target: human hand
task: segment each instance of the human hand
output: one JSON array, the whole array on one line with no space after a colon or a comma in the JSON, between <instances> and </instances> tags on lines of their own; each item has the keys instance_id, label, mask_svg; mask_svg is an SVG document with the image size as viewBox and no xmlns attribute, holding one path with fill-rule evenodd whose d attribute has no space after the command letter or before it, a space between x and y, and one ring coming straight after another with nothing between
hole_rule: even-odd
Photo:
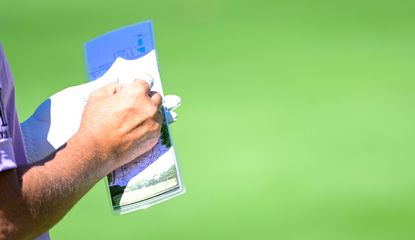
<instances>
[{"instance_id":1,"label":"human hand","mask_svg":"<svg viewBox=\"0 0 415 240\"><path fill-rule=\"evenodd\" d=\"M114 72L123 72L126 70L121 68L126 66L125 59L121 61L116 61L107 73L100 78L92 82L67 88L53 95L41 104L36 110L33 115L21 124L24 139L27 158L29 163L37 162L54 152L65 143L78 131L80 124L83 110L91 92L111 83L120 82L131 82L132 77L143 79L151 85L153 80L148 74L137 72L129 76L124 75L120 78L116 76ZM169 124L177 120L177 115L174 111L181 103L180 97L173 95L168 95L163 98L163 105L165 109L165 114L166 120Z\"/></svg>"},{"instance_id":2,"label":"human hand","mask_svg":"<svg viewBox=\"0 0 415 240\"><path fill-rule=\"evenodd\" d=\"M141 79L130 84L121 84L113 83L92 92L84 109L78 133L84 140L89 142L89 150L95 152L104 165L107 164L109 170L112 170L127 163L151 149L156 143L160 136L160 131L163 119L160 109L161 105L161 95L156 92L151 92L147 83Z\"/></svg>"}]
</instances>

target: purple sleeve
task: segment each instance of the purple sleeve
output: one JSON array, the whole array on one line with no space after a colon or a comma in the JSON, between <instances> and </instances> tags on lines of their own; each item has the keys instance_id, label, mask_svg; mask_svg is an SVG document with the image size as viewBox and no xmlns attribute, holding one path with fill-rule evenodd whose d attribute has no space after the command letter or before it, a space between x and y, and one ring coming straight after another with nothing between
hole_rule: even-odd
<instances>
[{"instance_id":1,"label":"purple sleeve","mask_svg":"<svg viewBox=\"0 0 415 240\"><path fill-rule=\"evenodd\" d=\"M12 75L8 63L1 45L0 43L0 172L6 170L16 168L18 165L22 165L27 163L26 157L24 149L24 145L19 122L15 106L14 84ZM36 238L36 240L49 240L49 234L47 232Z\"/></svg>"},{"instance_id":2,"label":"purple sleeve","mask_svg":"<svg viewBox=\"0 0 415 240\"><path fill-rule=\"evenodd\" d=\"M14 150L12 145L12 141L9 137L9 139L0 139L0 172L5 170L12 169L17 167L14 155Z\"/></svg>"},{"instance_id":3,"label":"purple sleeve","mask_svg":"<svg viewBox=\"0 0 415 240\"><path fill-rule=\"evenodd\" d=\"M0 45L0 171L16 168L19 165L26 163L26 157L24 153L24 146L17 115L15 107L14 84L12 75L1 44Z\"/></svg>"}]
</instances>

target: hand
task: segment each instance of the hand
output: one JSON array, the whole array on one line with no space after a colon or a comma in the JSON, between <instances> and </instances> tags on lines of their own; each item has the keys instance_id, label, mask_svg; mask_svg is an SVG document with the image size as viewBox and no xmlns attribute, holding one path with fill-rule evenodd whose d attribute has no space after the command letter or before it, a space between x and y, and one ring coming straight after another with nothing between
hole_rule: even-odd
<instances>
[{"instance_id":1,"label":"hand","mask_svg":"<svg viewBox=\"0 0 415 240\"><path fill-rule=\"evenodd\" d=\"M84 110L78 134L90 143L91 148L88 149L96 152L100 159L106 160L110 159L110 165L109 169L114 169L125 164L148 151L155 145L160 136L160 130L163 118L160 111L161 103L161 94L154 92L150 92L148 84L145 81L139 80L131 84L110 84L91 93Z\"/></svg>"},{"instance_id":2,"label":"hand","mask_svg":"<svg viewBox=\"0 0 415 240\"><path fill-rule=\"evenodd\" d=\"M125 68L125 60L121 61L116 61L107 73L95 81L80 85L67 88L53 95L41 104L36 110L33 115L21 124L24 139L26 154L29 163L33 163L41 160L55 151L69 140L79 129L83 110L91 92L108 84L113 83L120 79L116 77L115 72L119 72ZM181 99L177 96L169 95L164 97L163 104L166 110L166 120L169 124L177 120L177 115L174 111L181 103ZM153 82L149 75L141 73L135 73L132 75L145 80L150 84ZM131 77L123 76L120 82L130 82Z\"/></svg>"},{"instance_id":3,"label":"hand","mask_svg":"<svg viewBox=\"0 0 415 240\"><path fill-rule=\"evenodd\" d=\"M26 154L29 162L32 163L39 161L51 154L64 144L78 131L82 115L88 96L81 95L82 92L87 93L83 89L85 85L89 85L90 83L68 88L55 94L43 102L36 110L33 115L21 124L22 131L24 139ZM166 95L163 100L163 106L165 109L165 117L168 124L174 123L177 119L177 114L173 111L182 104L180 97L173 95Z\"/></svg>"}]
</instances>

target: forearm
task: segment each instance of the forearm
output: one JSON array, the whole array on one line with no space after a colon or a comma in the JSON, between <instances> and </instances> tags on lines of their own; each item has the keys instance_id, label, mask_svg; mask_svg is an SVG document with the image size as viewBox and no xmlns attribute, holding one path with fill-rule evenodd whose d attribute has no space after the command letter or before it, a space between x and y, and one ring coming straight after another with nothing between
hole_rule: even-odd
<instances>
[{"instance_id":1,"label":"forearm","mask_svg":"<svg viewBox=\"0 0 415 240\"><path fill-rule=\"evenodd\" d=\"M100 158L105 157L98 153L99 149L95 149L92 142L80 134L76 134L66 145L53 156L42 162L31 166L27 166L17 169L17 181L18 186L15 187L15 196L8 198L15 200L9 204L6 218L11 220L9 230L13 239L32 238L46 231L59 221L71 208L90 188L110 171L112 167L102 166Z\"/></svg>"},{"instance_id":2,"label":"forearm","mask_svg":"<svg viewBox=\"0 0 415 240\"><path fill-rule=\"evenodd\" d=\"M159 110L161 105L161 95L154 92L150 94L149 85L144 81L136 81L130 84L110 84L91 93L82 114L82 118L78 133L68 141L66 145L48 160L26 167L0 172L0 239L31 239L55 225L83 195L98 181L112 170L133 160L151 149L159 139L162 122L162 116ZM62 122L62 127L66 126Z\"/></svg>"}]
</instances>

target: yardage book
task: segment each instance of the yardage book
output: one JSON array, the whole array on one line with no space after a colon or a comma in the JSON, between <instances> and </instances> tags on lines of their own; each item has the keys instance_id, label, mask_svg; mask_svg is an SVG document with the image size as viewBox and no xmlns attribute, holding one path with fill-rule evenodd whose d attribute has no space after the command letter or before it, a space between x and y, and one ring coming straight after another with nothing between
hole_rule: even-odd
<instances>
[{"instance_id":1,"label":"yardage book","mask_svg":"<svg viewBox=\"0 0 415 240\"><path fill-rule=\"evenodd\" d=\"M169 127L165 119L161 131L161 136L158 142L153 149L126 165L114 171L107 176L107 185L111 206L114 213L121 214L145 208L160 202L167 200L184 192L184 187L180 175L176 159L175 150L171 139ZM123 71L112 73L114 77L124 77L129 74L138 73L150 75L154 79L154 84L151 90L159 92L164 97L158 67L155 46L152 23L151 21L146 21L109 32L85 43L84 50L88 80L93 81L101 77L110 70L111 66L115 63L124 62ZM164 115L166 114L163 108Z\"/></svg>"}]
</instances>

